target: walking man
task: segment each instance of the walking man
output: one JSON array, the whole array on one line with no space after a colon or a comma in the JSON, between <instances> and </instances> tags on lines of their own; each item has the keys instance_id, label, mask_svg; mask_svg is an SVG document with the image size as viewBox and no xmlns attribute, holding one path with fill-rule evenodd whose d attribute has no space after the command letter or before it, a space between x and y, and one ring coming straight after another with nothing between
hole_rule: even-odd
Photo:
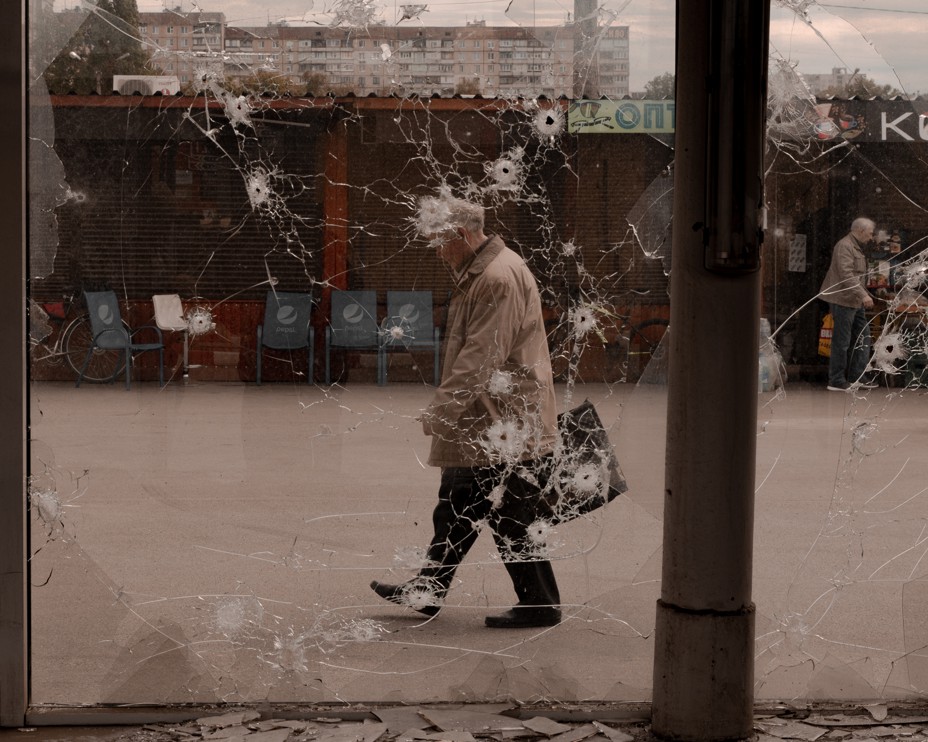
<instances>
[{"instance_id":1,"label":"walking man","mask_svg":"<svg viewBox=\"0 0 928 742\"><path fill-rule=\"evenodd\" d=\"M853 384L857 387L873 388L861 379L868 364L870 352L870 333L865 310L873 307L873 299L867 290L867 262L863 249L873 239L875 227L873 220L858 217L852 224L850 233L837 242L834 248L829 269L822 284L820 296L829 302L833 320L833 329L827 389L831 391L847 391Z\"/></svg>"},{"instance_id":2,"label":"walking man","mask_svg":"<svg viewBox=\"0 0 928 742\"><path fill-rule=\"evenodd\" d=\"M433 513L434 535L427 550L426 563L415 578L398 585L372 581L371 588L382 598L432 616L439 612L456 570L477 538L483 521L490 527L518 599L518 604L502 614L485 617L487 627L514 628L556 625L561 619L559 592L551 564L539 552L539 534L528 529L544 511L543 491L550 468L556 433L556 401L538 286L526 263L497 236L484 234L484 208L445 193L420 200L419 226L453 274L456 290L449 309L441 384L421 418L425 434L432 437L428 464L442 468L438 501Z\"/></svg>"}]
</instances>

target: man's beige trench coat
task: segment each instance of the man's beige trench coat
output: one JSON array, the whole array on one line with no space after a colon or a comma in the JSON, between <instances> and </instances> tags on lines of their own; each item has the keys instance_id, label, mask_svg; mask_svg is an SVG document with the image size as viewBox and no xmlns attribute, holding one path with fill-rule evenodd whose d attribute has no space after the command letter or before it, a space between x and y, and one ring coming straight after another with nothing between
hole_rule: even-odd
<instances>
[{"instance_id":1,"label":"man's beige trench coat","mask_svg":"<svg viewBox=\"0 0 928 742\"><path fill-rule=\"evenodd\" d=\"M470 263L461 269L456 293L449 306L441 384L423 416L423 428L432 438L428 464L439 467L473 467L526 461L553 450L556 433L556 400L538 286L524 260L493 235L478 251Z\"/></svg>"}]
</instances>

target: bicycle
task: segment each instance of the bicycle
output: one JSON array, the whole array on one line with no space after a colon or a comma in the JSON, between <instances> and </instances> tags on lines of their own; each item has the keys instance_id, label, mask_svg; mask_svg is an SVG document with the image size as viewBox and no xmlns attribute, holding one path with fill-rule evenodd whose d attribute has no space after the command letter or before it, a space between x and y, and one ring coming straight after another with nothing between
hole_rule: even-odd
<instances>
[{"instance_id":1,"label":"bicycle","mask_svg":"<svg viewBox=\"0 0 928 742\"><path fill-rule=\"evenodd\" d=\"M666 381L667 368L665 346L662 341L670 322L662 318L652 318L632 325L632 315L601 311L602 317L595 316L589 335L601 339L605 355L604 374L627 382L650 383L662 383ZM575 328L567 317L555 312L549 313L545 323L555 380L564 381L576 367L579 360L576 356L578 339Z\"/></svg>"},{"instance_id":2,"label":"bicycle","mask_svg":"<svg viewBox=\"0 0 928 742\"><path fill-rule=\"evenodd\" d=\"M69 320L77 304L76 295L64 296L64 301L46 302L30 301L30 357L32 366L42 364L55 367L66 363L78 377L92 345L93 335L89 318L85 310L81 310L78 314ZM125 369L125 357L121 351L95 348L84 372L84 381L99 383L112 381ZM41 337L37 337L45 326L49 331ZM54 338L51 344L43 342L50 337ZM123 321L124 326L128 332L128 325Z\"/></svg>"}]
</instances>

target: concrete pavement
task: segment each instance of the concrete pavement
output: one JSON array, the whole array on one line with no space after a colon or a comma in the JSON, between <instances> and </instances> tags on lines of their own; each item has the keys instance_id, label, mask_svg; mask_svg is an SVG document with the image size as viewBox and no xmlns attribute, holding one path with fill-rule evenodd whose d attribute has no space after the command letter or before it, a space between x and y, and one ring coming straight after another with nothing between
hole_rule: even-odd
<instances>
[{"instance_id":1,"label":"concrete pavement","mask_svg":"<svg viewBox=\"0 0 928 742\"><path fill-rule=\"evenodd\" d=\"M332 387L201 383L118 387L41 383L33 387L34 489L45 506L33 522L33 697L36 704L269 702L520 702L648 701L650 689L654 603L659 594L665 398L660 388L588 385L574 389L575 399L593 399L612 433L631 491L591 518L558 527L548 542L563 595L566 620L557 628L500 632L483 628L483 615L511 606L511 588L488 535L480 537L441 614L434 620L378 600L366 586L371 579L404 579L428 540L438 472L423 465L428 446L413 418L429 398L429 388L413 385ZM876 390L858 398L800 384L779 395L760 395L754 598L758 608L757 699L910 699L928 690L927 631L920 624L928 599L923 565L928 519L928 396L918 391Z\"/></svg>"}]
</instances>

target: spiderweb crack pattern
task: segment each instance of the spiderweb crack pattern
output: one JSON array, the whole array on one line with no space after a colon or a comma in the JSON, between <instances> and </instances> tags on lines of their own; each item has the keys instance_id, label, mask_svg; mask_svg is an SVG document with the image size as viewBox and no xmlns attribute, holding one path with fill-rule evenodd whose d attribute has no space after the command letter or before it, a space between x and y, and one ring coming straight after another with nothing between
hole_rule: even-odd
<instances>
[{"instance_id":1,"label":"spiderweb crack pattern","mask_svg":"<svg viewBox=\"0 0 928 742\"><path fill-rule=\"evenodd\" d=\"M425 566L433 483L416 419L429 398L412 342L390 359L410 364L412 384L373 388L360 361L329 387L307 385L295 353L277 357L296 374L277 390L207 385L114 399L110 389L35 389L36 433L56 455L37 458L31 483L36 699L49 702L199 702L413 700L523 701L647 700L654 602L659 590L666 389L632 364L630 328L666 305L672 241L673 148L667 137L640 137L617 157L619 135L567 135L568 102L545 99L527 81L520 97L447 102L403 94L378 100L291 97L272 84L246 92L223 74L222 50L210 49L192 85L196 96L167 101L146 120L142 105L121 111L122 158L107 170L57 172L58 138L34 131L34 168L47 171L35 204L44 216L90 215L101 192L92 188L94 175L122 182L116 210L126 230L141 198L183 200L187 185L160 178L161 169L182 171L208 195L195 217L205 223L174 257L166 247L150 259L183 277L194 350L211 342L244 342L226 319L241 296L256 301L268 290L421 289L432 291L439 311L451 283L432 266L422 234L439 234L448 223L441 199L460 196L485 205L493 227L525 258L540 282L562 409L589 395L604 414L631 490L606 508L563 523L541 516L529 528L530 547L496 553L483 535L434 621L414 613L439 597L429 584L409 595L409 609L376 603L365 586L371 575L393 571L401 581ZM906 376L909 360L925 353L925 332L912 319L926 294L924 242L914 235L893 267L898 290L883 311L870 368L902 384L806 404L808 390L780 388L759 398L764 407L758 459L757 587L759 615L756 690L760 698L904 697L925 692L926 534L922 379ZM767 172L772 211L787 218L801 210L778 202L781 184L843 178L862 186L879 177L912 206L921 204L915 189L857 144L837 112L814 99L786 45L776 41L771 60ZM550 558L565 581L564 625L517 636L489 637L479 628L484 614L510 605L500 560ZM531 478L520 457L534 421L503 418L479 444L495 451L508 472ZM373 3L340 1L307 15L308 22L366 31L377 22ZM791 360L784 341L817 286L801 299L767 297L775 319L769 350ZM581 19L584 55L634 6L594 7ZM561 491L602 492L607 480L602 467L586 463L561 470L552 485ZM777 3L820 39L821 4ZM121 297L141 301L128 284L148 267L127 257L118 265ZM59 238L50 219L32 254L54 266ZM92 667L79 682L60 670L62 656L91 657ZM487 393L504 396L519 377L499 369L488 375ZM426 6L404 5L396 22L422 22ZM378 50L389 73L408 47ZM509 17L528 28L525 3L513 3ZM61 605L79 606L88 632L63 612ZM873 605L889 606L877 620L858 620ZM51 338L39 314L35 340ZM561 39L535 34L551 50ZM586 69L580 87L603 70ZM783 221L784 238L800 226Z\"/></svg>"}]
</instances>

